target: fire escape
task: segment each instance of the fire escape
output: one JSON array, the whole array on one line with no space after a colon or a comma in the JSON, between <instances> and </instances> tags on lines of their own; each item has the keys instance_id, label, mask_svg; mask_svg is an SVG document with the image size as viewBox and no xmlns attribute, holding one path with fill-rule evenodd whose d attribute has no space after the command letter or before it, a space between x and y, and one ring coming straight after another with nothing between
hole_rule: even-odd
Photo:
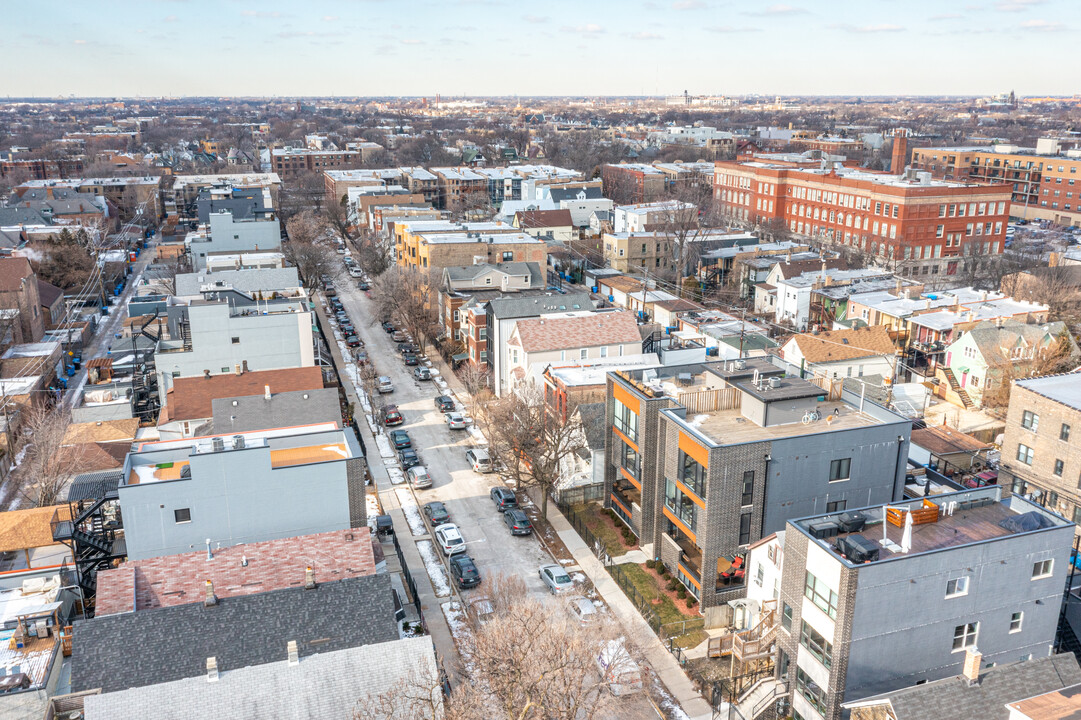
<instances>
[{"instance_id":1,"label":"fire escape","mask_svg":"<svg viewBox=\"0 0 1081 720\"><path fill-rule=\"evenodd\" d=\"M132 413L142 421L154 421L160 408L158 393L155 355L153 351L141 353L135 346L135 337L142 336L151 341L156 349L160 337L151 332L147 328L157 321L161 310L156 310L149 320L142 324L137 335L133 334L132 345L137 360L132 372Z\"/></svg>"},{"instance_id":2,"label":"fire escape","mask_svg":"<svg viewBox=\"0 0 1081 720\"><path fill-rule=\"evenodd\" d=\"M126 557L126 547L118 498L118 488L122 475L121 469L78 475L68 490L69 515L61 515L59 511L54 512L51 523L53 539L70 547L75 566L78 583L88 601L87 616L93 615L93 597L96 591L96 574L101 569L107 569Z\"/></svg>"}]
</instances>

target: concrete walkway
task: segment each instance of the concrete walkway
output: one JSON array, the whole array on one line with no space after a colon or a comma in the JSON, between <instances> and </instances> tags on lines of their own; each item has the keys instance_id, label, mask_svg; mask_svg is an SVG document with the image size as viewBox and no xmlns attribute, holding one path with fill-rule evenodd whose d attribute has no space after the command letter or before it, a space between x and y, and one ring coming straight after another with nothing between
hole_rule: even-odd
<instances>
[{"instance_id":1,"label":"concrete walkway","mask_svg":"<svg viewBox=\"0 0 1081 720\"><path fill-rule=\"evenodd\" d=\"M623 555L611 558L613 564L623 564L627 563L640 564L647 562L650 558L645 552L639 549L635 549L630 551Z\"/></svg>"},{"instance_id":2,"label":"concrete walkway","mask_svg":"<svg viewBox=\"0 0 1081 720\"><path fill-rule=\"evenodd\" d=\"M712 710L708 703L697 691L672 654L667 651L642 616L589 548L554 504L549 502L548 519L562 541L574 557L581 569L589 578L614 615L628 632L630 636L665 686L687 715L693 720L709 720L712 716Z\"/></svg>"}]
</instances>

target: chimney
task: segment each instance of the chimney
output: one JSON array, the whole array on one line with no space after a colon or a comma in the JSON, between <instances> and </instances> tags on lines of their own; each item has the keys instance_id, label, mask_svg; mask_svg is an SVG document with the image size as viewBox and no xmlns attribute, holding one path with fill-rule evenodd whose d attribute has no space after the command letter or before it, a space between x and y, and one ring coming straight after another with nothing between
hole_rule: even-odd
<instances>
[{"instance_id":1,"label":"chimney","mask_svg":"<svg viewBox=\"0 0 1081 720\"><path fill-rule=\"evenodd\" d=\"M211 377L211 373L209 369L204 369L204 375L205 379L210 379Z\"/></svg>"},{"instance_id":2,"label":"chimney","mask_svg":"<svg viewBox=\"0 0 1081 720\"><path fill-rule=\"evenodd\" d=\"M900 277L896 278L895 287L896 292L895 293L896 296L900 296L903 291L903 281Z\"/></svg>"},{"instance_id":3,"label":"chimney","mask_svg":"<svg viewBox=\"0 0 1081 720\"><path fill-rule=\"evenodd\" d=\"M904 171L906 160L907 162L907 130L903 129L894 130L892 154L891 158L890 173L899 174Z\"/></svg>"},{"instance_id":4,"label":"chimney","mask_svg":"<svg viewBox=\"0 0 1081 720\"><path fill-rule=\"evenodd\" d=\"M208 682L216 682L219 678L219 674L216 657L208 657L206 661L207 679Z\"/></svg>"},{"instance_id":5,"label":"chimney","mask_svg":"<svg viewBox=\"0 0 1081 720\"><path fill-rule=\"evenodd\" d=\"M247 372L249 371L248 364L247 360L243 360L242 363L242 370L243 372Z\"/></svg>"},{"instance_id":6,"label":"chimney","mask_svg":"<svg viewBox=\"0 0 1081 720\"><path fill-rule=\"evenodd\" d=\"M206 580L206 595L203 606L208 607L216 606L218 603L218 598L214 592L213 585L211 580Z\"/></svg>"},{"instance_id":7,"label":"chimney","mask_svg":"<svg viewBox=\"0 0 1081 720\"><path fill-rule=\"evenodd\" d=\"M824 259L821 265L821 271L824 275L825 274L827 270L827 263Z\"/></svg>"},{"instance_id":8,"label":"chimney","mask_svg":"<svg viewBox=\"0 0 1081 720\"><path fill-rule=\"evenodd\" d=\"M1054 252L1050 253L1049 252L1048 267L1056 267L1059 263L1059 254Z\"/></svg>"},{"instance_id":9,"label":"chimney","mask_svg":"<svg viewBox=\"0 0 1081 720\"><path fill-rule=\"evenodd\" d=\"M269 385L265 385L264 388L264 398L267 400L271 400L271 396L272 397Z\"/></svg>"},{"instance_id":10,"label":"chimney","mask_svg":"<svg viewBox=\"0 0 1081 720\"><path fill-rule=\"evenodd\" d=\"M988 296L988 292L985 290L981 292L981 302L985 302L986 301Z\"/></svg>"},{"instance_id":11,"label":"chimney","mask_svg":"<svg viewBox=\"0 0 1081 720\"><path fill-rule=\"evenodd\" d=\"M290 640L287 645L288 663L291 667L299 664L299 656L297 644L296 640Z\"/></svg>"},{"instance_id":12,"label":"chimney","mask_svg":"<svg viewBox=\"0 0 1081 720\"><path fill-rule=\"evenodd\" d=\"M982 655L976 646L972 646L966 649L962 672L962 676L967 682L968 686L973 686L978 684L979 680L979 673L982 659Z\"/></svg>"},{"instance_id":13,"label":"chimney","mask_svg":"<svg viewBox=\"0 0 1081 720\"><path fill-rule=\"evenodd\" d=\"M304 585L305 589L312 589L316 588L316 584L314 576L314 572L311 566L307 566L305 573L305 583Z\"/></svg>"},{"instance_id":14,"label":"chimney","mask_svg":"<svg viewBox=\"0 0 1081 720\"><path fill-rule=\"evenodd\" d=\"M827 274L826 273L823 277L823 282L825 287L829 287L831 286L833 281L831 276Z\"/></svg>"}]
</instances>

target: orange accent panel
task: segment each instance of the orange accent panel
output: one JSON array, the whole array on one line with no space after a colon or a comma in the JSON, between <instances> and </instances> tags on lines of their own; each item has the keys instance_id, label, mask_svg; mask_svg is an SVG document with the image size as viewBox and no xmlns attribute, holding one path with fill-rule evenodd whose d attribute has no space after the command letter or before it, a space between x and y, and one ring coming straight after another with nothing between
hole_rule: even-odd
<instances>
[{"instance_id":1,"label":"orange accent panel","mask_svg":"<svg viewBox=\"0 0 1081 720\"><path fill-rule=\"evenodd\" d=\"M704 501L698 497L696 493L688 488L681 480L675 480L677 486L681 488L686 496L690 498L694 503L704 510L705 508Z\"/></svg>"},{"instance_id":2,"label":"orange accent panel","mask_svg":"<svg viewBox=\"0 0 1081 720\"><path fill-rule=\"evenodd\" d=\"M662 506L662 512L667 518L675 524L697 545L697 539L695 533L693 532L666 507Z\"/></svg>"},{"instance_id":3,"label":"orange accent panel","mask_svg":"<svg viewBox=\"0 0 1081 720\"><path fill-rule=\"evenodd\" d=\"M623 433L617 428L613 425L612 429L622 440L632 447L635 451L640 453L640 449L637 443L633 442Z\"/></svg>"},{"instance_id":4,"label":"orange accent panel","mask_svg":"<svg viewBox=\"0 0 1081 720\"><path fill-rule=\"evenodd\" d=\"M632 512L625 507L623 503L619 501L614 492L611 496L611 500L617 504L620 508L624 510L628 517L633 517Z\"/></svg>"},{"instance_id":5,"label":"orange accent panel","mask_svg":"<svg viewBox=\"0 0 1081 720\"><path fill-rule=\"evenodd\" d=\"M618 467L623 477L628 480L631 484L635 486L640 493L642 490L641 483L636 479L623 467Z\"/></svg>"},{"instance_id":6,"label":"orange accent panel","mask_svg":"<svg viewBox=\"0 0 1081 720\"><path fill-rule=\"evenodd\" d=\"M640 400L617 382L613 382L613 396L617 399L624 405L639 415L641 414Z\"/></svg>"},{"instance_id":7,"label":"orange accent panel","mask_svg":"<svg viewBox=\"0 0 1081 720\"><path fill-rule=\"evenodd\" d=\"M709 450L694 440L682 431L679 431L678 448L691 457L704 468L708 468L709 460Z\"/></svg>"},{"instance_id":8,"label":"orange accent panel","mask_svg":"<svg viewBox=\"0 0 1081 720\"><path fill-rule=\"evenodd\" d=\"M684 571L686 578L701 591L701 584L694 579L693 575L693 571L689 568L681 563L678 564Z\"/></svg>"}]
</instances>

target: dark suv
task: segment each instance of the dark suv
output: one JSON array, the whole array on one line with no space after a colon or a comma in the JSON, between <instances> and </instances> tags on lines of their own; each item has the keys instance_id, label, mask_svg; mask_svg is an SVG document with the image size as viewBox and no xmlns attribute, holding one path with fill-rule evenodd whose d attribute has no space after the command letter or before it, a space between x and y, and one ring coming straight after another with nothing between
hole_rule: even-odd
<instances>
[{"instance_id":1,"label":"dark suv","mask_svg":"<svg viewBox=\"0 0 1081 720\"><path fill-rule=\"evenodd\" d=\"M463 553L459 553L451 556L449 563L451 574L459 588L470 588L479 585L481 581L480 575L472 559L467 555Z\"/></svg>"},{"instance_id":2,"label":"dark suv","mask_svg":"<svg viewBox=\"0 0 1081 720\"><path fill-rule=\"evenodd\" d=\"M518 508L518 503L515 495L513 491L507 488L501 487L493 487L490 492L490 496L499 511L504 512L508 510Z\"/></svg>"},{"instance_id":3,"label":"dark suv","mask_svg":"<svg viewBox=\"0 0 1081 720\"><path fill-rule=\"evenodd\" d=\"M394 426L403 424L404 419L397 406L395 405L388 405L383 408L382 413L383 422L385 426Z\"/></svg>"},{"instance_id":4,"label":"dark suv","mask_svg":"<svg viewBox=\"0 0 1081 720\"><path fill-rule=\"evenodd\" d=\"M435 405L441 412L445 413L454 411L455 407L453 399L444 395L435 397Z\"/></svg>"},{"instance_id":5,"label":"dark suv","mask_svg":"<svg viewBox=\"0 0 1081 720\"><path fill-rule=\"evenodd\" d=\"M504 511L504 521L512 535L527 535L532 533L532 526L527 516L522 510L516 508Z\"/></svg>"}]
</instances>

